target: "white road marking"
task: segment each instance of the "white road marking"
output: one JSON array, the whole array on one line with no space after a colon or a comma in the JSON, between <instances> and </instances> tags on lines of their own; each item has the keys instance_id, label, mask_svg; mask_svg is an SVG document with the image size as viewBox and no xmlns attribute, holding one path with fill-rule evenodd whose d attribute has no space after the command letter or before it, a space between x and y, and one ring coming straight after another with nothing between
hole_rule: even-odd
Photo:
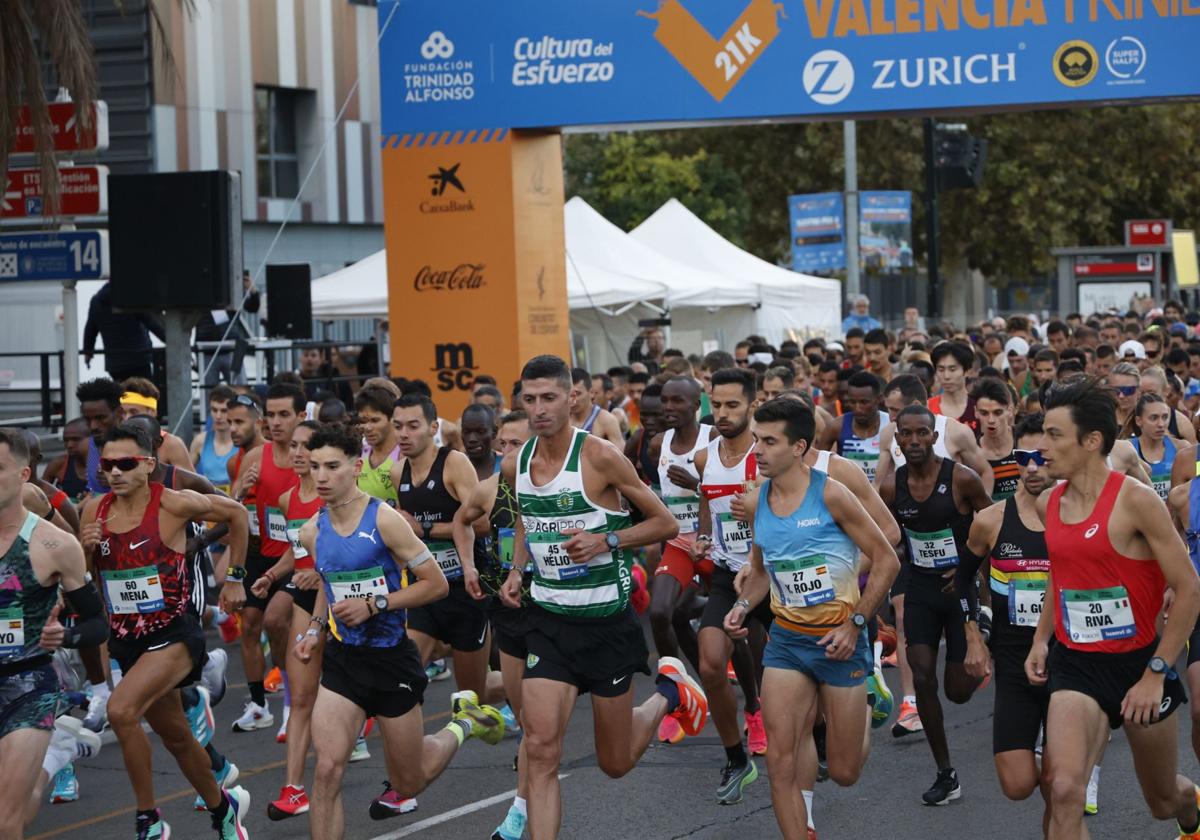
<instances>
[{"instance_id":1,"label":"white road marking","mask_svg":"<svg viewBox=\"0 0 1200 840\"><path fill-rule=\"evenodd\" d=\"M396 831L374 837L370 840L398 840L480 810L511 799L518 793L514 789L509 791L459 807L435 816L417 822ZM569 774L559 774L559 780L567 778Z\"/></svg>"}]
</instances>

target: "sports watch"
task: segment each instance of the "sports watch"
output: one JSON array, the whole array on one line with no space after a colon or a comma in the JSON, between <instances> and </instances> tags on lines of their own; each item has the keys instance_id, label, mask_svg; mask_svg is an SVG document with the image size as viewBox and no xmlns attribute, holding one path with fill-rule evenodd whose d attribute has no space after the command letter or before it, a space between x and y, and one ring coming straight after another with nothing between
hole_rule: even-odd
<instances>
[{"instance_id":1,"label":"sports watch","mask_svg":"<svg viewBox=\"0 0 1200 840\"><path fill-rule=\"evenodd\" d=\"M617 550L620 546L620 538L616 532L608 532L605 537L605 544L612 550Z\"/></svg>"},{"instance_id":2,"label":"sports watch","mask_svg":"<svg viewBox=\"0 0 1200 840\"><path fill-rule=\"evenodd\" d=\"M856 628L861 629L865 628L867 621L863 615L858 613L851 614L850 620Z\"/></svg>"},{"instance_id":3,"label":"sports watch","mask_svg":"<svg viewBox=\"0 0 1200 840\"><path fill-rule=\"evenodd\" d=\"M1147 666L1150 671L1155 674L1165 674L1169 669L1168 663L1161 657L1156 656L1151 658Z\"/></svg>"},{"instance_id":4,"label":"sports watch","mask_svg":"<svg viewBox=\"0 0 1200 840\"><path fill-rule=\"evenodd\" d=\"M389 607L388 599L386 595L380 594L376 594L374 597L374 604L378 614L387 611Z\"/></svg>"},{"instance_id":5,"label":"sports watch","mask_svg":"<svg viewBox=\"0 0 1200 840\"><path fill-rule=\"evenodd\" d=\"M247 571L245 567L237 566L231 566L227 568L226 580L227 582L231 581L238 582L243 581L247 575Z\"/></svg>"}]
</instances>

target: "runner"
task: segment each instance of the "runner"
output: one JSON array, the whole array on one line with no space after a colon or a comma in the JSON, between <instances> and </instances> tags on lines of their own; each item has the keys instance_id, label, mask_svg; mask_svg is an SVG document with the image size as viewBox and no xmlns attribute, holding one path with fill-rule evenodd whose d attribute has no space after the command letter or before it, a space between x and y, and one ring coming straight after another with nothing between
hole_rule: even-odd
<instances>
[{"instance_id":1,"label":"runner","mask_svg":"<svg viewBox=\"0 0 1200 840\"><path fill-rule=\"evenodd\" d=\"M863 339L863 359L866 371L874 375L882 382L890 381L894 374L889 348L890 340L886 331L876 328L867 332Z\"/></svg>"},{"instance_id":2,"label":"runner","mask_svg":"<svg viewBox=\"0 0 1200 840\"><path fill-rule=\"evenodd\" d=\"M1166 500L1170 491L1172 467L1177 454L1186 444L1182 441L1167 435L1172 411L1164 398L1156 393L1145 393L1138 398L1133 416L1138 434L1130 441L1150 475L1151 485L1160 498Z\"/></svg>"},{"instance_id":3,"label":"runner","mask_svg":"<svg viewBox=\"0 0 1200 840\"><path fill-rule=\"evenodd\" d=\"M833 451L859 465L869 481L873 481L876 475L880 454L880 434L889 421L888 415L880 409L881 382L874 374L866 371L858 371L848 380L847 395L842 404L850 410L824 429L816 446L820 449Z\"/></svg>"},{"instance_id":4,"label":"runner","mask_svg":"<svg viewBox=\"0 0 1200 840\"><path fill-rule=\"evenodd\" d=\"M994 480L991 496L993 501L1002 501L1014 495L1020 483L1019 471L1013 451L1013 402L1012 392L1008 386L998 380L990 378L981 378L971 390L971 398L978 421L980 434L979 445L991 468Z\"/></svg>"},{"instance_id":5,"label":"runner","mask_svg":"<svg viewBox=\"0 0 1200 840\"><path fill-rule=\"evenodd\" d=\"M577 696L591 691L595 733L594 744L599 768L611 777L621 777L633 767L651 741L663 715L678 715L687 733L698 734L708 717L703 693L678 659L660 658L655 694L634 709L631 674L647 671L645 640L629 601L632 586L630 548L672 539L679 529L669 511L639 480L621 451L571 425L572 372L560 358L542 355L527 362L522 371L521 403L529 414L534 437L514 456L506 458L501 472L516 490L520 514L515 527L513 568L502 588L502 598L510 607L519 608L524 566L532 554L535 574L530 588L532 625L525 639L529 651L521 694L529 784L529 818L532 836L544 840L557 837L561 820L558 774L563 740ZM644 514L644 520L636 526L620 507L622 497Z\"/></svg>"},{"instance_id":6,"label":"runner","mask_svg":"<svg viewBox=\"0 0 1200 840\"><path fill-rule=\"evenodd\" d=\"M1193 567L1200 573L1200 482L1193 476L1186 484L1172 488L1168 498L1168 504L1178 530L1185 538ZM1188 693L1193 699L1200 696L1200 621L1198 621L1187 641L1187 673ZM1193 702L1191 710L1191 741L1193 752L1200 759L1200 703Z\"/></svg>"},{"instance_id":7,"label":"runner","mask_svg":"<svg viewBox=\"0 0 1200 840\"><path fill-rule=\"evenodd\" d=\"M400 459L398 439L392 420L396 398L391 391L378 387L364 387L354 396L354 409L359 429L364 439L363 454L363 468L356 481L360 490L394 507L399 499L391 479L391 470Z\"/></svg>"},{"instance_id":8,"label":"runner","mask_svg":"<svg viewBox=\"0 0 1200 840\"><path fill-rule=\"evenodd\" d=\"M697 563L707 560L712 564L708 596L701 616L699 636L700 672L715 726L727 757L715 797L720 805L742 802L744 788L758 778L757 768L746 754L765 755L768 743L759 700L759 675L755 660L760 660L767 629L773 620L768 606L763 604L753 614L755 621L747 641L732 642L724 628L724 619L738 598L735 577L749 562L751 528L743 497L758 484L757 462L753 453L754 437L750 425L755 386L754 372L748 369L730 368L713 373L711 397L715 426L720 436L695 456L695 466L701 477L700 527L692 549ZM737 703L727 675L731 656L745 700L744 713L747 741L744 747Z\"/></svg>"},{"instance_id":9,"label":"runner","mask_svg":"<svg viewBox=\"0 0 1200 840\"><path fill-rule=\"evenodd\" d=\"M468 499L454 515L454 541L462 557L473 554L476 537L471 523L486 515L491 526L487 544L488 565L465 579L466 590L476 599L487 598L489 619L499 652L500 666L506 699L518 728L518 756L514 759L518 775L517 793L504 820L492 835L493 840L521 840L528 818L527 802L528 794L527 762L521 757L523 743L521 688L523 671L528 653L525 636L529 629L528 591L533 569L527 564L522 587L522 606L518 609L511 608L500 599L500 587L512 568L515 523L519 513L514 489L497 473L481 481ZM501 457L520 450L531 435L528 418L524 411L518 410L501 417L496 442Z\"/></svg>"},{"instance_id":10,"label":"runner","mask_svg":"<svg viewBox=\"0 0 1200 840\"><path fill-rule=\"evenodd\" d=\"M312 715L312 739L316 753L310 823L313 840L340 840L344 835L342 790L345 767L367 716L377 718L392 785L402 798L414 797L442 773L466 738L476 736L494 745L503 735L503 719L495 708L479 706L471 691L457 696L452 721L436 735L424 736L421 706L426 682L419 654L405 629L406 610L444 598L448 585L427 547L415 536L404 517L356 487L356 476L361 467L361 439L355 432L336 426L317 429L308 442L316 488L326 506L299 529L299 542L312 558L322 581L309 625L293 654L303 662L310 661L326 629L333 637L325 643L321 680ZM402 575L409 575L407 586L402 586Z\"/></svg>"},{"instance_id":11,"label":"runner","mask_svg":"<svg viewBox=\"0 0 1200 840\"><path fill-rule=\"evenodd\" d=\"M120 399L122 420L138 416L149 416L157 418L160 395L159 389L150 380L140 377L131 377L121 382L123 393ZM163 442L160 449L164 463L191 470L194 465L188 453L188 448L178 436L162 430Z\"/></svg>"},{"instance_id":12,"label":"runner","mask_svg":"<svg viewBox=\"0 0 1200 840\"><path fill-rule=\"evenodd\" d=\"M944 636L947 644L943 678L945 695L951 702L962 704L969 700L980 682L965 672L966 641L960 609L948 579L953 578L964 548L974 512L989 506L992 502L974 471L934 453L935 417L927 408L915 404L902 410L896 420L897 436L907 461L880 486L880 494L904 532L908 559L903 589L904 599L903 618L908 662L912 670L918 713L938 770L936 781L922 797L926 805L943 805L961 796L961 788L950 758L938 692L937 669L938 648Z\"/></svg>"},{"instance_id":13,"label":"runner","mask_svg":"<svg viewBox=\"0 0 1200 840\"><path fill-rule=\"evenodd\" d=\"M698 529L700 501L699 491L700 476L695 465L696 454L706 449L715 433L714 427L697 423L701 389L699 383L691 377L675 376L663 384L661 398L665 430L650 443L649 459L656 463L661 498L679 526L679 535L664 546L661 560L654 571L654 582L651 589L650 620L656 650L660 656L677 657L681 649L694 668L699 669L699 655L695 633L686 614L680 614L681 608L695 596L695 577L706 584L711 574L711 561L694 562L692 550ZM669 731L659 733L660 740L669 740L675 729L673 717L664 717L663 724Z\"/></svg>"},{"instance_id":14,"label":"runner","mask_svg":"<svg viewBox=\"0 0 1200 840\"><path fill-rule=\"evenodd\" d=\"M764 657L763 691L771 700L764 715L772 750L767 754L772 800L779 828L786 840L801 840L809 835L801 765L814 763L812 729L819 701L827 724L829 777L842 786L854 785L861 773L870 746L866 678L873 665L865 627L883 601L900 567L894 550L862 506L844 486L803 462L815 432L815 421L809 408L791 399L775 399L755 410L755 457L766 480L749 502L754 515L751 569L743 585L742 595L727 615L724 628L735 637L745 637L744 621L769 592L775 623ZM873 559L865 588L860 593L858 579L859 547Z\"/></svg>"},{"instance_id":15,"label":"runner","mask_svg":"<svg viewBox=\"0 0 1200 840\"><path fill-rule=\"evenodd\" d=\"M117 383L107 378L98 378L80 384L76 391L82 418L87 423L89 434L85 453L87 474L88 492L94 494L104 494L108 487L100 482L99 465L101 442L105 434L121 421L121 398L123 391Z\"/></svg>"},{"instance_id":16,"label":"runner","mask_svg":"<svg viewBox=\"0 0 1200 840\"><path fill-rule=\"evenodd\" d=\"M936 379L942 390L940 394L929 399L928 406L931 412L958 420L979 437L979 421L975 411L975 401L966 392L966 374L975 364L975 354L969 345L956 341L947 341L936 345L931 352L930 359L935 369Z\"/></svg>"},{"instance_id":17,"label":"runner","mask_svg":"<svg viewBox=\"0 0 1200 840\"><path fill-rule=\"evenodd\" d=\"M641 424L625 443L624 450L627 459L634 464L639 476L655 493L661 497L657 460L650 456L650 442L665 430L661 397L661 385L655 384L645 388L638 403ZM651 567L656 568L657 562ZM654 547L647 547L647 551Z\"/></svg>"},{"instance_id":18,"label":"runner","mask_svg":"<svg viewBox=\"0 0 1200 840\"><path fill-rule=\"evenodd\" d=\"M607 440L619 447L623 447L624 441L618 422L612 414L601 407L593 403L590 392L591 378L587 371L582 368L572 368L572 385L571 424L576 427Z\"/></svg>"},{"instance_id":19,"label":"runner","mask_svg":"<svg viewBox=\"0 0 1200 840\"><path fill-rule=\"evenodd\" d=\"M66 493L49 482L37 477L37 471L42 459L40 436L28 429L21 429L20 431L29 453L30 476L28 483L36 487L44 493L54 513L50 517L56 525L69 533L77 535L79 530L78 512Z\"/></svg>"},{"instance_id":20,"label":"runner","mask_svg":"<svg viewBox=\"0 0 1200 840\"><path fill-rule=\"evenodd\" d=\"M230 486L228 475L228 463L234 456L237 448L231 436L228 418L228 403L237 396L229 386L218 385L209 392L209 416L211 420L211 429L199 432L193 439L190 449L190 458L197 471L223 492L228 493Z\"/></svg>"},{"instance_id":21,"label":"runner","mask_svg":"<svg viewBox=\"0 0 1200 840\"><path fill-rule=\"evenodd\" d=\"M391 469L391 482L398 490L400 513L427 546L449 584L448 594L442 599L412 607L408 612L408 636L415 645L423 665L429 665L438 642L448 643L452 651L457 688L487 699L488 625L485 605L472 598L465 588L464 577L468 568L475 570L486 558L480 545L476 555L464 558L454 546L452 521L455 513L478 484L475 470L464 453L434 444L432 426L438 416L433 402L423 395L407 394L396 401L393 416L402 457ZM487 533L486 519L475 526Z\"/></svg>"},{"instance_id":22,"label":"runner","mask_svg":"<svg viewBox=\"0 0 1200 840\"><path fill-rule=\"evenodd\" d=\"M85 451L88 432L86 421L82 417L69 420L63 428L64 453L48 462L43 471L42 478L65 492L73 505L80 505L87 494L87 475Z\"/></svg>"},{"instance_id":23,"label":"runner","mask_svg":"<svg viewBox=\"0 0 1200 840\"><path fill-rule=\"evenodd\" d=\"M149 742L140 725L146 719L213 815L213 827L220 838L245 838L242 818L249 805L249 795L239 786L223 792L213 775L209 757L194 737L175 689L188 686L199 679L206 658L203 632L190 604L193 579L183 552L187 522L194 520L226 522L230 528L230 556L236 566L243 562L247 530L238 505L221 497L167 489L148 480L156 464L149 435L137 426L121 425L106 433L100 466L108 476L112 493L89 501L83 513L83 544L102 580L109 613L110 651L125 675L113 691L107 705L108 720L117 737L137 803L136 827L139 838L168 838L170 829L155 806Z\"/></svg>"},{"instance_id":24,"label":"runner","mask_svg":"<svg viewBox=\"0 0 1200 840\"><path fill-rule=\"evenodd\" d=\"M478 481L482 481L500 471L501 458L495 451L494 447L496 432L496 414L485 405L469 405L463 412L460 423L465 453L475 470Z\"/></svg>"},{"instance_id":25,"label":"runner","mask_svg":"<svg viewBox=\"0 0 1200 840\"><path fill-rule=\"evenodd\" d=\"M241 652L250 696L241 715L232 725L233 732L246 732L270 727L275 723L265 693L266 664L260 640L264 628L268 637L272 661L281 673L285 664L286 640L290 627L291 609L284 588L288 580L287 576L272 580L267 599L261 598L253 591L254 583L289 549L285 518L278 501L283 492L298 485L299 479L290 467L289 449L292 433L304 415L306 400L302 389L292 384L276 384L268 387L263 415L270 439L241 458L233 488L235 498L253 493L259 540L258 550L249 554L246 561L245 602L241 612L242 633ZM288 710L286 689L281 730L286 731Z\"/></svg>"},{"instance_id":26,"label":"runner","mask_svg":"<svg viewBox=\"0 0 1200 840\"><path fill-rule=\"evenodd\" d=\"M1108 729L1124 725L1136 773L1151 814L1157 819L1176 818L1181 837L1200 838L1196 786L1177 772L1177 721L1165 721L1185 700L1182 684L1172 667L1200 613L1200 582L1157 494L1109 470L1103 461L1117 435L1116 403L1111 392L1091 379L1054 386L1045 397L1046 413L1041 449L1049 476L1062 483L1039 499L1038 510L1045 523L1051 569L1046 598L1054 607L1042 612L1025 666L1030 682L1050 689L1044 772L1051 781L1051 838L1081 836L1085 791L1089 773L1108 737ZM1170 619L1159 638L1156 625L1166 587L1175 592Z\"/></svg>"}]
</instances>

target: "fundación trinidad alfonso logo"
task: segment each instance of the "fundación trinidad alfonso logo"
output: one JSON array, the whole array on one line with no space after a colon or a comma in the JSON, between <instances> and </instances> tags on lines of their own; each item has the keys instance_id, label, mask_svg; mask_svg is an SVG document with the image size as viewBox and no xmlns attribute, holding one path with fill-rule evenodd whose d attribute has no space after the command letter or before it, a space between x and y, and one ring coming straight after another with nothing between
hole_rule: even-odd
<instances>
[{"instance_id":1,"label":"fundaci\u00f3n trinidad alfonso logo","mask_svg":"<svg viewBox=\"0 0 1200 840\"><path fill-rule=\"evenodd\" d=\"M714 38L702 24L677 0L660 0L657 12L638 11L637 15L657 21L655 38L710 94L718 102L722 101L779 34L778 18L785 15L783 5L775 0L752 0L719 38Z\"/></svg>"}]
</instances>

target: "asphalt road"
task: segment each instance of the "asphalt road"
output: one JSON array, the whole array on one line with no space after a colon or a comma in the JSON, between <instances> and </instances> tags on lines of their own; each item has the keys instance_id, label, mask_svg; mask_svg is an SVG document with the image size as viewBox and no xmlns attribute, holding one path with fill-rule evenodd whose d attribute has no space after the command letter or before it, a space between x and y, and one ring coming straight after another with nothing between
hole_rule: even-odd
<instances>
[{"instance_id":1,"label":"asphalt road","mask_svg":"<svg viewBox=\"0 0 1200 840\"><path fill-rule=\"evenodd\" d=\"M1037 796L1019 804L1007 801L998 789L991 758L992 691L988 687L964 707L947 707L948 734L964 792L961 800L939 809L922 806L919 795L934 781L934 768L924 739L892 740L889 727L874 732L871 756L860 783L849 789L819 784L814 809L819 838L882 837L897 838L970 837L974 840L1015 840L1040 836L1040 801ZM564 838L766 838L779 836L771 809L764 759L759 759L760 780L749 787L742 805L722 807L712 801L724 756L711 724L700 736L675 745L652 745L637 768L621 780L609 779L595 766L590 701L580 700L570 725L563 763ZM418 811L384 822L371 821L366 810L372 797L380 793L384 770L379 738L372 734L372 759L349 766L345 789L347 839L380 840L413 836L425 840L486 840L505 814L517 781L511 765L517 741L509 737L495 748L469 740L444 775L419 797ZM44 806L27 835L34 840L73 838L128 840L133 834L134 804L117 746L110 742L98 757L77 765L81 789L79 802ZM253 796L247 827L254 840L308 837L306 816L275 824L266 818L266 803L277 796L283 778L284 748L274 742L274 729L236 735L229 729L246 695L236 647L230 647L230 691L215 712L218 725L217 745L241 768L240 782ZM1103 766L1099 814L1086 820L1093 838L1175 837L1173 824L1152 821L1141 798L1123 734L1115 733ZM177 839L212 837L207 815L191 811L194 795L167 753L155 742L154 767L160 806ZM453 679L431 684L424 706L428 731L444 726ZM1190 722L1186 711L1179 717L1182 772L1200 778L1187 737ZM638 676L636 690L640 699L652 692L651 680ZM898 672L885 671L894 688ZM270 700L277 715L281 699Z\"/></svg>"}]
</instances>

